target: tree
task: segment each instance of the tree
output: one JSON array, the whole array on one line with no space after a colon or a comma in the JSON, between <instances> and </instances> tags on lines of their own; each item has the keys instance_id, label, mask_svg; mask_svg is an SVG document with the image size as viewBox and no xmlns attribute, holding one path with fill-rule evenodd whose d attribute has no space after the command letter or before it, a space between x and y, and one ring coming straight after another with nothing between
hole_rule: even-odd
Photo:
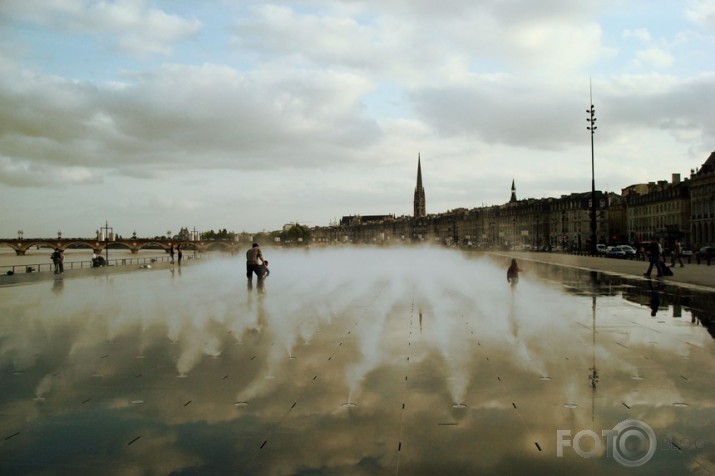
<instances>
[{"instance_id":1,"label":"tree","mask_svg":"<svg viewBox=\"0 0 715 476\"><path fill-rule=\"evenodd\" d=\"M311 234L309 229L299 224L294 224L287 230L282 231L279 235L283 243L287 242L296 243L301 241L306 243L310 241Z\"/></svg>"}]
</instances>

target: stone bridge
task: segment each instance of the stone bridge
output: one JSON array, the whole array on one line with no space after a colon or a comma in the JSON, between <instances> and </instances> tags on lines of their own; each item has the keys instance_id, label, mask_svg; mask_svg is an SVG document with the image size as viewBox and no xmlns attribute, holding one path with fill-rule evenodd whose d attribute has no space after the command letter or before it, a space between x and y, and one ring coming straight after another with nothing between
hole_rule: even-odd
<instances>
[{"instance_id":1,"label":"stone bridge","mask_svg":"<svg viewBox=\"0 0 715 476\"><path fill-rule=\"evenodd\" d=\"M26 251L33 247L41 247L58 248L63 251L69 248L82 248L93 249L98 255L107 248L112 249L129 249L132 254L136 254L143 248L161 249L168 250L172 247L176 248L179 244L183 250L195 250L199 252L205 252L213 250L223 250L236 253L240 248L240 243L236 241L224 240L202 240L196 241L160 239L146 239L138 238L107 240L102 240L83 238L24 238L22 239L0 239L0 246L7 246L13 249L17 255L25 255Z\"/></svg>"}]
</instances>

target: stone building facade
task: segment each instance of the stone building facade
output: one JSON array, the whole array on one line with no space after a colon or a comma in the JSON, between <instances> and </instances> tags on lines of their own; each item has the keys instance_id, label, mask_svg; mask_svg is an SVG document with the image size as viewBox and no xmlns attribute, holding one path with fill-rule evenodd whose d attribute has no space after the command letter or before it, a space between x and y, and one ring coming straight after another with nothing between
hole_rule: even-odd
<instances>
[{"instance_id":1,"label":"stone building facade","mask_svg":"<svg viewBox=\"0 0 715 476\"><path fill-rule=\"evenodd\" d=\"M515 181L512 181L509 201L502 204L468 209L460 208L436 214L426 214L424 187L422 183L421 161L418 155L417 183L413 202L414 216L381 215L344 217L340 222L326 227L315 227L311 233L315 242L338 242L388 244L422 242L449 245L520 248L562 248L566 250L586 252L590 249L592 192L588 191L541 199L517 199ZM657 237L670 246L677 237L689 246L703 246L715 242L715 153L713 153L699 170L692 172L690 179L681 180L679 174L673 174L671 182L664 181L633 185L622 190L621 195L596 190L596 243L613 244L636 243Z\"/></svg>"},{"instance_id":2,"label":"stone building facade","mask_svg":"<svg viewBox=\"0 0 715 476\"><path fill-rule=\"evenodd\" d=\"M623 190L622 195L626 203L628 242L637 243L658 239L668 248L672 247L673 243L677 239L686 244L691 244L690 221L691 200L690 195L690 184L688 180L681 181L679 174L673 174L671 182L664 181L652 182L645 185L633 186Z\"/></svg>"},{"instance_id":3,"label":"stone building facade","mask_svg":"<svg viewBox=\"0 0 715 476\"><path fill-rule=\"evenodd\" d=\"M692 171L690 178L690 195L691 199L690 214L690 228L691 240L695 248L703 246L715 244L715 152L713 152L699 169Z\"/></svg>"}]
</instances>

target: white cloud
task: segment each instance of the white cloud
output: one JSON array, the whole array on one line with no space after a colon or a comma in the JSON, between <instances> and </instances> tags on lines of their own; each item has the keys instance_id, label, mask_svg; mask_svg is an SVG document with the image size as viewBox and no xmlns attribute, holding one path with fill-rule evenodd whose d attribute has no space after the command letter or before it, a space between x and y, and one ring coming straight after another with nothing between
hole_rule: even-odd
<instances>
[{"instance_id":1,"label":"white cloud","mask_svg":"<svg viewBox=\"0 0 715 476\"><path fill-rule=\"evenodd\" d=\"M695 23L711 30L715 34L715 1L711 0L689 0L685 13L686 17L691 21Z\"/></svg>"},{"instance_id":2,"label":"white cloud","mask_svg":"<svg viewBox=\"0 0 715 476\"><path fill-rule=\"evenodd\" d=\"M671 54L660 48L655 47L637 51L635 55L635 61L640 66L658 68L667 68L673 65L674 58Z\"/></svg>"},{"instance_id":3,"label":"white cloud","mask_svg":"<svg viewBox=\"0 0 715 476\"><path fill-rule=\"evenodd\" d=\"M30 2L22 0L5 0L0 5L0 14L33 22L76 33L90 34L98 38L109 39L109 44L128 54L143 57L156 54L171 54L173 43L195 35L201 27L201 23L194 19L185 19L148 6L144 0L127 0L119 2L84 0L52 0L48 2Z\"/></svg>"},{"instance_id":4,"label":"white cloud","mask_svg":"<svg viewBox=\"0 0 715 476\"><path fill-rule=\"evenodd\" d=\"M646 29L643 28L633 29L634 30L628 29L624 30L622 35L624 39L629 39L633 38L643 43L649 43L652 39L650 32Z\"/></svg>"},{"instance_id":5,"label":"white cloud","mask_svg":"<svg viewBox=\"0 0 715 476\"><path fill-rule=\"evenodd\" d=\"M634 181L660 179L649 170L666 170L675 155L698 165L713 147L715 124L707 107L714 89L712 43L697 25L707 25L710 2L669 9L668 16L633 14L650 3L623 4L621 0L598 2L504 0L397 0L200 2L53 0L47 2L1 1L0 16L7 27L0 50L0 199L21 203L3 219L12 230L40 201L94 204L83 214L93 223L97 212L111 211L153 226L159 209L162 219L217 226L229 218L249 230L275 227L297 219L319 224L348 213L410 213L417 153L421 153L430 212L507 201L512 176L524 196L547 196L587 189L591 181L580 160L590 158L585 118L591 76L599 125L597 136L599 162L609 166L609 182L615 190ZM169 222L152 233L177 228ZM617 167L627 157L628 168Z\"/></svg>"}]
</instances>

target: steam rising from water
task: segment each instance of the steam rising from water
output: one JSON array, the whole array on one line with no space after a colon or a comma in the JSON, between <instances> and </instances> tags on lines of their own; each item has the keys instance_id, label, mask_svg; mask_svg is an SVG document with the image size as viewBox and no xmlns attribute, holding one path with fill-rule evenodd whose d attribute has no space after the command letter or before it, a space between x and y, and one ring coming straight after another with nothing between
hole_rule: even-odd
<instances>
[{"instance_id":1,"label":"steam rising from water","mask_svg":"<svg viewBox=\"0 0 715 476\"><path fill-rule=\"evenodd\" d=\"M227 343L240 344L247 333L260 333L270 329L271 344L263 375L271 377L286 369L286 359L296 354L296 347L313 341L317 333L333 325L357 355L343 370L348 402L359 398L360 382L384 362L403 359L411 353L413 360L439 357L454 404L467 400L476 362L485 362L485 356L505 354L524 370L537 376L558 374L558 369L543 357L555 355L550 343L573 341L573 349L563 348L563 353L583 347L584 342L563 337L575 321L590 327L592 311L590 302L533 279L527 270L515 291L506 282L505 269L492 260L462 254L454 250L438 248L347 248L304 250L264 249L272 271L262 292L247 289L243 256L215 258L190 263L184 269L139 271L117 276L66 280L63 293L38 296L30 286L13 288L13 302L8 310L15 319L0 322L0 335L13 336L0 342L0 365L9 359L17 370L32 365L36 348L53 337L42 333L42 321L56 333L80 325L81 332L68 336L71 342L62 359L69 359L81 349L86 351L127 335L136 336L136 356L143 356L158 344L148 336L161 333L172 345L177 374L187 376L204 358L221 356ZM270 381L258 377L240 392L236 401L247 401L269 390ZM40 381L35 394L43 396L52 390L52 378ZM75 365L78 374L92 375L98 371L96 364ZM598 350L598 359L612 358L604 349ZM23 333L10 328L19 322Z\"/></svg>"}]
</instances>

